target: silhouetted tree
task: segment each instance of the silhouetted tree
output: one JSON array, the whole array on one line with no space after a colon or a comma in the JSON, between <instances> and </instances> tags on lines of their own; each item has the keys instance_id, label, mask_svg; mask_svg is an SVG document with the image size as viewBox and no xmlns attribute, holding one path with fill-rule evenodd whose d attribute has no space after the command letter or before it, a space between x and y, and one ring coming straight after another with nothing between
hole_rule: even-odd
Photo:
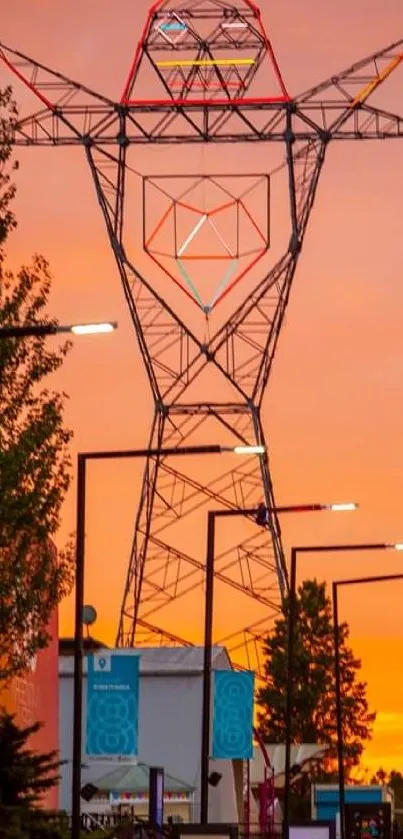
<instances>
[{"instance_id":1,"label":"silhouetted tree","mask_svg":"<svg viewBox=\"0 0 403 839\"><path fill-rule=\"evenodd\" d=\"M381 767L377 771L372 777L370 783L373 784L378 784L387 785L394 791L394 801L396 810L403 811L403 775L400 771L392 770L388 772ZM402 821L402 812L399 812L397 821Z\"/></svg>"},{"instance_id":2,"label":"silhouetted tree","mask_svg":"<svg viewBox=\"0 0 403 839\"><path fill-rule=\"evenodd\" d=\"M294 743L334 744L336 739L335 699L334 694L334 645L332 631L332 613L331 602L326 593L326 584L313 580L303 582L298 591L296 611L296 626L294 656L294 698L292 712L292 735ZM266 683L258 693L259 712L258 723L260 733L267 742L281 743L285 740L286 671L288 600L284 600L282 615L276 620L273 631L266 640L264 646ZM361 664L347 644L350 628L344 623L339 627L340 639L341 680L343 711L343 727L346 755L346 765L351 767L358 764L366 742L371 738L372 728L376 715L369 710L366 692L366 683L358 679Z\"/></svg>"},{"instance_id":3,"label":"silhouetted tree","mask_svg":"<svg viewBox=\"0 0 403 839\"><path fill-rule=\"evenodd\" d=\"M70 588L72 580L72 559L69 547L57 557L51 541L59 526L61 507L70 482L70 462L68 446L72 434L64 425L64 394L45 388L44 381L61 366L70 345L49 351L46 337L8 338L0 335L0 662L0 682L25 669L35 652L47 643L46 627L53 610ZM11 176L12 171L11 144L13 129L17 116L10 89L0 92L0 327L24 324L45 324L50 322L46 312L51 285L51 278L46 259L36 255L31 265L23 267L15 274L6 268L5 249L7 238L16 224L11 204L15 191Z\"/></svg>"},{"instance_id":4,"label":"silhouetted tree","mask_svg":"<svg viewBox=\"0 0 403 839\"><path fill-rule=\"evenodd\" d=\"M55 785L59 778L58 772L60 765L56 752L41 754L30 749L28 745L29 738L42 728L40 722L25 728L18 727L15 721L15 717L3 711L0 716L0 806L5 807L34 807L39 803L44 792Z\"/></svg>"}]
</instances>

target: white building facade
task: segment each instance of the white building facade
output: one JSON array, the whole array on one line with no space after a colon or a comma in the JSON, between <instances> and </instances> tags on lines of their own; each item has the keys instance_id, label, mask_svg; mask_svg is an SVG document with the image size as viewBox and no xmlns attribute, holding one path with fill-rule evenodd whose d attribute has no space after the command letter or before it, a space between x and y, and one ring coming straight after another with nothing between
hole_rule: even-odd
<instances>
[{"instance_id":1,"label":"white building facade","mask_svg":"<svg viewBox=\"0 0 403 839\"><path fill-rule=\"evenodd\" d=\"M163 767L167 774L189 785L193 790L191 805L183 809L183 820L199 821L200 801L200 774L202 701L203 647L178 648L135 648L140 657L139 720L138 761L148 765ZM62 766L59 798L60 810L71 811L73 731L73 681L74 663L72 655L61 655L59 659L59 693L60 759L67 762ZM235 768L232 761L210 760L210 772L217 772L222 776L217 786L209 788L209 822L239 823L243 816L238 813ZM94 783L121 764L90 759L86 755L87 656L84 657L82 785ZM213 669L222 670L232 669L225 648L214 647L213 652ZM82 802L82 812L102 812L112 805L95 801ZM145 815L143 806L134 809L141 816Z\"/></svg>"}]
</instances>

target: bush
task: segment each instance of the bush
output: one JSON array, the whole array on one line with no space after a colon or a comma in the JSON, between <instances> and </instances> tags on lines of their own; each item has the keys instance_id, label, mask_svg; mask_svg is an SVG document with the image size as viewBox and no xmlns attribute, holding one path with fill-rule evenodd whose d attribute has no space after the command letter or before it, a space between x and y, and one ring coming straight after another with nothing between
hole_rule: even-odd
<instances>
[{"instance_id":1,"label":"bush","mask_svg":"<svg viewBox=\"0 0 403 839\"><path fill-rule=\"evenodd\" d=\"M68 820L64 814L29 809L25 807L0 807L0 839L69 839Z\"/></svg>"}]
</instances>

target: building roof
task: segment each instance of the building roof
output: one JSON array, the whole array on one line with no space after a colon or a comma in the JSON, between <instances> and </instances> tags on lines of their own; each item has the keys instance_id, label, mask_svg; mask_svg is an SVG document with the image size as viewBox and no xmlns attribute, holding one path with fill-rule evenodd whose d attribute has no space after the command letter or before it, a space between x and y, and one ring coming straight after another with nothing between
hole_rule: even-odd
<instances>
[{"instance_id":1,"label":"building roof","mask_svg":"<svg viewBox=\"0 0 403 839\"><path fill-rule=\"evenodd\" d=\"M140 762L139 763L121 766L106 774L98 779L94 780L94 784L100 791L115 792L148 793L149 789L149 765ZM165 773L164 778L164 792L169 793L192 792L194 787Z\"/></svg>"},{"instance_id":2,"label":"building roof","mask_svg":"<svg viewBox=\"0 0 403 839\"><path fill-rule=\"evenodd\" d=\"M166 673L171 675L180 674L202 673L203 669L204 647L136 647L135 651L140 657L140 673L149 675ZM225 647L213 646L212 651L212 664L214 668L230 669L231 665L229 657ZM74 663L72 656L60 655L59 660L59 674L64 675L69 675L73 673ZM84 658L83 667L86 673L86 658ZM126 651L122 649L122 654Z\"/></svg>"},{"instance_id":3,"label":"building roof","mask_svg":"<svg viewBox=\"0 0 403 839\"><path fill-rule=\"evenodd\" d=\"M64 656L70 656L74 654L74 638L70 637L59 638L59 655ZM107 648L107 645L103 642L91 637L85 637L83 640L84 653L98 651L98 650Z\"/></svg>"}]
</instances>

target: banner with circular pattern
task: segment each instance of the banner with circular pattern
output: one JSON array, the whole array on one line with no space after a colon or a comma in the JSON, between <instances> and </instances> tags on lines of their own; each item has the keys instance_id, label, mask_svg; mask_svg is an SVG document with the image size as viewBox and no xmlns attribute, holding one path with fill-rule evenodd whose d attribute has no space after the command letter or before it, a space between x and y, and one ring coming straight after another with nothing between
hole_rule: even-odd
<instances>
[{"instance_id":1,"label":"banner with circular pattern","mask_svg":"<svg viewBox=\"0 0 403 839\"><path fill-rule=\"evenodd\" d=\"M134 652L107 651L88 656L87 703L86 752L89 757L114 760L130 760L138 755L138 717L139 695L139 656Z\"/></svg>"},{"instance_id":2,"label":"banner with circular pattern","mask_svg":"<svg viewBox=\"0 0 403 839\"><path fill-rule=\"evenodd\" d=\"M217 759L249 759L253 757L253 717L254 695L254 673L250 671L238 672L227 670L216 670L214 675L213 724L212 752L211 757Z\"/></svg>"}]
</instances>

